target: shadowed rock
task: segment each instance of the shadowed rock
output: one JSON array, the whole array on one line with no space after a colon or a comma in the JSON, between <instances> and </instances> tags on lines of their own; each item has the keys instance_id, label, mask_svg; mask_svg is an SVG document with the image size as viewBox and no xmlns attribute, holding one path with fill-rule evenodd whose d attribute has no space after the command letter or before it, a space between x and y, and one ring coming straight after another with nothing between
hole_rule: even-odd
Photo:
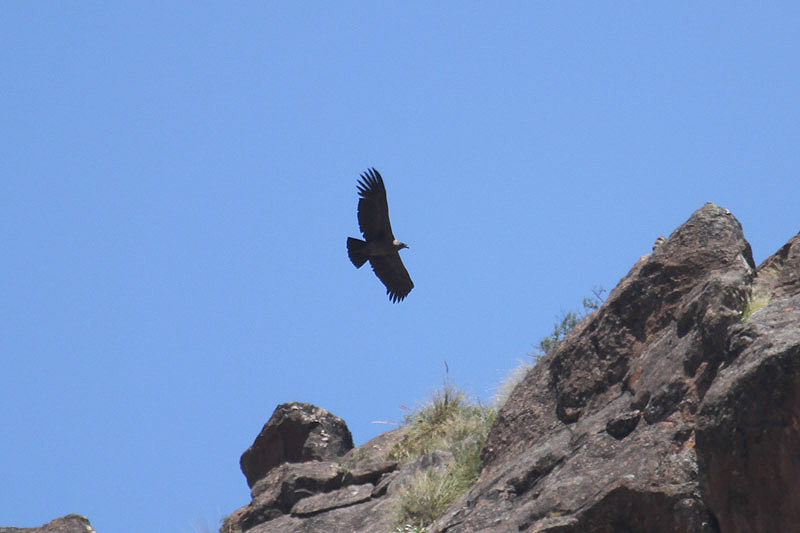
<instances>
[{"instance_id":1,"label":"shadowed rock","mask_svg":"<svg viewBox=\"0 0 800 533\"><path fill-rule=\"evenodd\" d=\"M731 363L721 370L706 394L698 420L696 449L701 470L702 494L719 521L721 531L775 532L796 530L800 521L800 255L800 233L777 253L763 262L758 270L760 289L768 287L769 304L752 314L747 321L732 328L729 346Z\"/></svg>"},{"instance_id":2,"label":"shadowed rock","mask_svg":"<svg viewBox=\"0 0 800 533\"><path fill-rule=\"evenodd\" d=\"M314 495L303 499L293 506L290 513L297 516L312 515L321 512L349 506L354 504L363 502L371 499L374 486L370 483L358 485L350 485L331 492Z\"/></svg>"},{"instance_id":3,"label":"shadowed rock","mask_svg":"<svg viewBox=\"0 0 800 533\"><path fill-rule=\"evenodd\" d=\"M342 487L344 472L336 462L311 461L313 462L295 464L285 463L270 471L267 476L255 484L251 490L252 501L246 506L237 510L227 520L245 531L257 525L288 513L296 503L313 495L332 491Z\"/></svg>"}]
</instances>

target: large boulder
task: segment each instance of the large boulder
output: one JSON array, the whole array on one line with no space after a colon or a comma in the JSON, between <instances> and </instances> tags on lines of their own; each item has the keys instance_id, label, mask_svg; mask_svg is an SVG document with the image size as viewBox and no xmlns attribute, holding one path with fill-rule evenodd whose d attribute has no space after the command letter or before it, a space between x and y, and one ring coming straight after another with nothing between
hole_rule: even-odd
<instances>
[{"instance_id":1,"label":"large boulder","mask_svg":"<svg viewBox=\"0 0 800 533\"><path fill-rule=\"evenodd\" d=\"M353 448L352 436L344 421L325 410L307 403L292 402L279 405L264 426L254 442L241 456L240 465L248 484L251 488L272 469L286 462L291 463L331 460L340 457Z\"/></svg>"},{"instance_id":2,"label":"large boulder","mask_svg":"<svg viewBox=\"0 0 800 533\"><path fill-rule=\"evenodd\" d=\"M390 530L393 518L392 513L395 503L394 493L418 468L412 463L399 470L397 461L390 459L391 448L402 439L406 429L401 428L383 434L343 455L334 461L311 460L298 463L284 463L272 469L251 488L252 502L228 515L219 532L244 531L252 533L295 533L339 531L367 533ZM421 457L418 462L427 466L437 461Z\"/></svg>"}]
</instances>

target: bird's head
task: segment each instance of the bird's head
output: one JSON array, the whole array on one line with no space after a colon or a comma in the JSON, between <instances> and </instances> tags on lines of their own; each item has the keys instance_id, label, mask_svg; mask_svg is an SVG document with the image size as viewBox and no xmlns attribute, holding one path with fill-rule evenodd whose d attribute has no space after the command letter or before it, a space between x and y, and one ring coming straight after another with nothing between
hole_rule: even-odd
<instances>
[{"instance_id":1,"label":"bird's head","mask_svg":"<svg viewBox=\"0 0 800 533\"><path fill-rule=\"evenodd\" d=\"M399 241L395 239L393 242L393 246L398 250L405 248L409 248L409 246L405 243Z\"/></svg>"}]
</instances>

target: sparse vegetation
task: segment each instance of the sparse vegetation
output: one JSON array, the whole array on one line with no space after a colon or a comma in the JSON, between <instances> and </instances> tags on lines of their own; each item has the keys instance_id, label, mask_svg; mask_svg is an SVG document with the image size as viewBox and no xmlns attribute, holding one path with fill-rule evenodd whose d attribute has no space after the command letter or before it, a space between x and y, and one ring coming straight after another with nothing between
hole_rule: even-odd
<instances>
[{"instance_id":1,"label":"sparse vegetation","mask_svg":"<svg viewBox=\"0 0 800 533\"><path fill-rule=\"evenodd\" d=\"M561 340L582 320L592 312L598 309L602 303L605 291L603 288L597 287L592 290L593 296L584 298L582 304L583 309L579 311L562 312L554 326L553 332L549 335L540 340L537 351L531 354L535 360L551 351L557 344Z\"/></svg>"},{"instance_id":2,"label":"sparse vegetation","mask_svg":"<svg viewBox=\"0 0 800 533\"><path fill-rule=\"evenodd\" d=\"M409 425L408 431L402 440L391 450L390 455L402 462L408 462L436 450L451 451L455 460L442 470L430 469L419 474L400 492L396 519L397 531L414 531L421 532L443 512L447 506L471 486L479 474L482 467L480 452L495 417L495 410L489 407L469 402L463 392L446 381L444 387L435 393L428 404L406 416L405 420Z\"/></svg>"},{"instance_id":3,"label":"sparse vegetation","mask_svg":"<svg viewBox=\"0 0 800 533\"><path fill-rule=\"evenodd\" d=\"M404 417L404 422L409 425L409 430L403 438L390 452L392 457L402 462L411 461L424 454L436 450L451 450L468 438L473 439L490 426L494 416L494 409L477 404L468 402L463 391L446 382L441 389L435 392L428 404Z\"/></svg>"},{"instance_id":4,"label":"sparse vegetation","mask_svg":"<svg viewBox=\"0 0 800 533\"><path fill-rule=\"evenodd\" d=\"M237 527L233 527L229 522L230 515L226 515L220 518L221 525L220 529L220 533L242 533L241 529Z\"/></svg>"},{"instance_id":5,"label":"sparse vegetation","mask_svg":"<svg viewBox=\"0 0 800 533\"><path fill-rule=\"evenodd\" d=\"M480 451L496 416L496 409L467 401L464 393L446 380L441 389L435 392L427 404L406 416L404 422L410 426L403 439L390 450L390 456L402 462L410 462L427 453L437 450L447 450L454 454L455 460L443 470L429 469L419 474L399 493L395 532L401 533L422 533L451 503L471 486L480 473L482 466ZM539 342L538 351L531 354L535 360L552 350L578 323L601 305L605 291L601 288L594 288L592 297L584 298L581 311L564 312L554 325L554 331ZM533 365L523 361L498 388L495 398L497 406L502 405L513 389L523 378Z\"/></svg>"},{"instance_id":6,"label":"sparse vegetation","mask_svg":"<svg viewBox=\"0 0 800 533\"><path fill-rule=\"evenodd\" d=\"M770 301L770 295L757 288L756 287L750 295L741 316L741 323L746 322L753 313L766 306Z\"/></svg>"},{"instance_id":7,"label":"sparse vegetation","mask_svg":"<svg viewBox=\"0 0 800 533\"><path fill-rule=\"evenodd\" d=\"M522 361L511 371L497 388L494 397L496 408L502 407L514 389L524 378L528 372L542 356L548 353L582 320L592 312L598 309L602 303L606 291L599 287L592 289L593 296L582 299L582 310L578 311L562 312L554 326L553 332L539 341L537 349L529 355L533 358L533 362Z\"/></svg>"},{"instance_id":8,"label":"sparse vegetation","mask_svg":"<svg viewBox=\"0 0 800 533\"><path fill-rule=\"evenodd\" d=\"M449 471L441 472L430 468L416 476L412 483L403 489L399 495L399 506L402 522L413 520L417 528L423 529L441 515L445 508L470 486L461 486L454 476L449 475Z\"/></svg>"},{"instance_id":9,"label":"sparse vegetation","mask_svg":"<svg viewBox=\"0 0 800 533\"><path fill-rule=\"evenodd\" d=\"M497 387L495 391L494 398L495 405L498 409L502 407L517 385L524 379L528 372L534 365L530 362L519 359L518 365L511 370Z\"/></svg>"}]
</instances>

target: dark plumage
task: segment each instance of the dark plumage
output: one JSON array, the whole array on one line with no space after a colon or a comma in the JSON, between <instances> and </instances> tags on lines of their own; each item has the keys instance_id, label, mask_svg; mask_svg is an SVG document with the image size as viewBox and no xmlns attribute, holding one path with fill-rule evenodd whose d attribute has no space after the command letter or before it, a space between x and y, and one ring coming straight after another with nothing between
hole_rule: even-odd
<instances>
[{"instance_id":1,"label":"dark plumage","mask_svg":"<svg viewBox=\"0 0 800 533\"><path fill-rule=\"evenodd\" d=\"M405 243L399 242L393 235L389 218L385 187L381 175L372 167L364 173L358 183L359 200L358 207L358 220L360 230L365 240L348 237L347 242L348 257L358 269L368 260L374 272L386 287L391 302L401 302L410 292L414 285L399 255L399 250L408 247Z\"/></svg>"}]
</instances>

